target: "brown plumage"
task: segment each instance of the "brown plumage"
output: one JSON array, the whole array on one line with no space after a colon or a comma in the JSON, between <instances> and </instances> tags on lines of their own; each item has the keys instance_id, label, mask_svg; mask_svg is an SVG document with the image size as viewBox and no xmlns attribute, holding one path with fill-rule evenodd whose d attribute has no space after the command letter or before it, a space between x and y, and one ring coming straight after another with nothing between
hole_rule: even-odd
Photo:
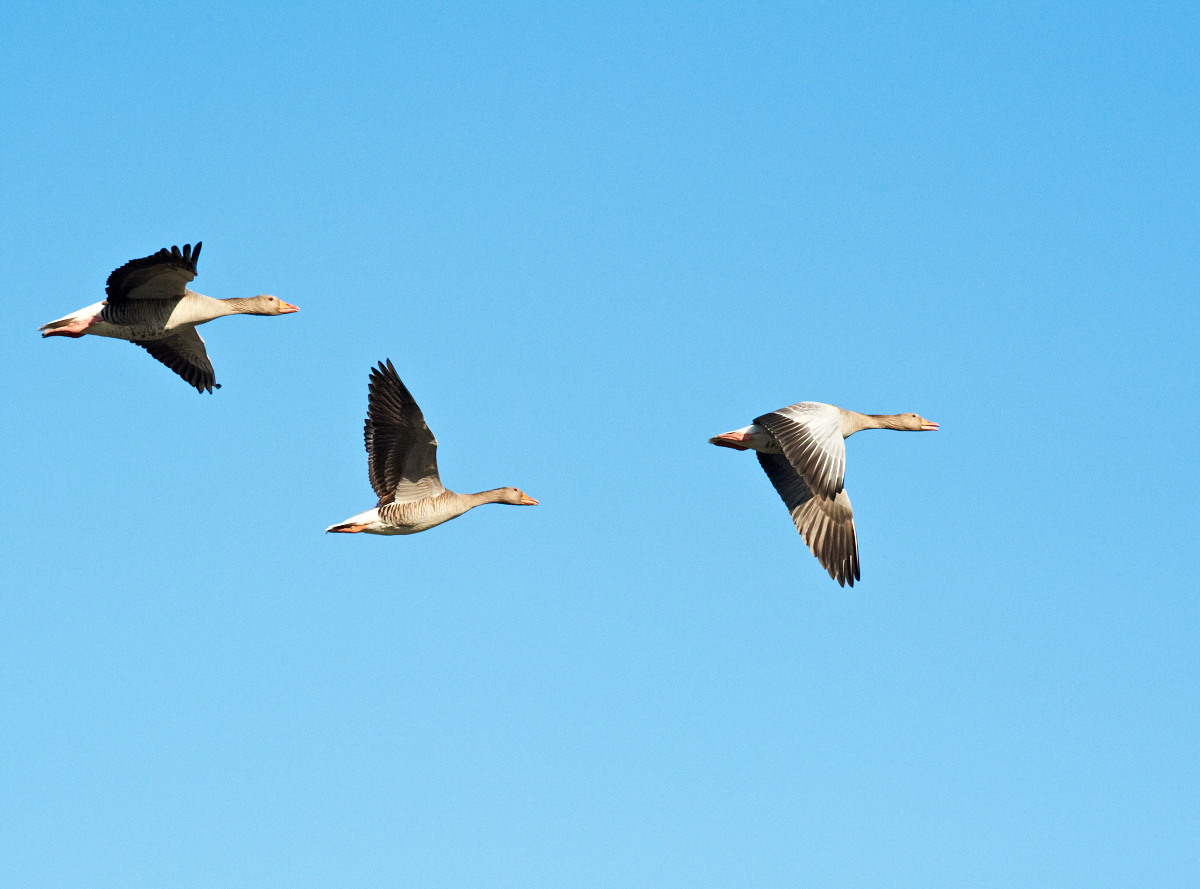
<instances>
[{"instance_id":1,"label":"brown plumage","mask_svg":"<svg viewBox=\"0 0 1200 889\"><path fill-rule=\"evenodd\" d=\"M507 487L471 494L462 494L447 490L441 482L436 459L437 442L429 428L417 403L389 360L372 369L369 384L368 411L364 427L364 441L368 457L368 472L371 485L378 497L377 506L326 529L327 533L367 533L385 535L403 535L421 532L457 517L476 506L486 503L502 503L512 505L536 505L537 501L515 488Z\"/></svg>"},{"instance_id":2,"label":"brown plumage","mask_svg":"<svg viewBox=\"0 0 1200 889\"><path fill-rule=\"evenodd\" d=\"M891 429L905 431L934 431L939 426L915 414L867 415L816 402L801 402L758 417L752 425L708 439L711 443L740 450L752 449L768 477L788 509L798 532L818 561L841 586L852 585L861 577L853 510L844 486L845 464L845 438L864 429Z\"/></svg>"},{"instance_id":3,"label":"brown plumage","mask_svg":"<svg viewBox=\"0 0 1200 889\"><path fill-rule=\"evenodd\" d=\"M90 334L128 340L145 349L200 392L220 388L197 326L222 316L236 314L277 315L299 311L296 307L268 294L249 298L216 299L188 290L186 285L196 277L196 265L202 244L198 241L194 249L189 245L162 249L149 256L129 261L111 273L106 286L107 299L40 327L43 337L60 336L75 338Z\"/></svg>"}]
</instances>

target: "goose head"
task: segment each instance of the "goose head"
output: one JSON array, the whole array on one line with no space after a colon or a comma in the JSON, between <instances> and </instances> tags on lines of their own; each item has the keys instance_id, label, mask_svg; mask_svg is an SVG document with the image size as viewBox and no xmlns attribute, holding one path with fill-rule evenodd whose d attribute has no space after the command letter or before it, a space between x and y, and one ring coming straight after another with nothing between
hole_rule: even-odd
<instances>
[{"instance_id":1,"label":"goose head","mask_svg":"<svg viewBox=\"0 0 1200 889\"><path fill-rule=\"evenodd\" d=\"M902 414L905 425L904 428L911 431L937 431L939 428L939 424L925 419L919 415L914 413Z\"/></svg>"},{"instance_id":2,"label":"goose head","mask_svg":"<svg viewBox=\"0 0 1200 889\"><path fill-rule=\"evenodd\" d=\"M939 424L928 420L915 413L901 413L899 414L884 414L856 415L858 419L851 430L850 434L859 429L870 429L874 428L901 431L935 431L939 430Z\"/></svg>"},{"instance_id":3,"label":"goose head","mask_svg":"<svg viewBox=\"0 0 1200 889\"><path fill-rule=\"evenodd\" d=\"M272 295L261 295L261 294L245 301L245 314L268 315L277 315L298 312L299 308Z\"/></svg>"},{"instance_id":4,"label":"goose head","mask_svg":"<svg viewBox=\"0 0 1200 889\"><path fill-rule=\"evenodd\" d=\"M530 497L522 491L514 487L499 488L497 493L498 497L497 502L512 505L538 505L538 501Z\"/></svg>"}]
</instances>

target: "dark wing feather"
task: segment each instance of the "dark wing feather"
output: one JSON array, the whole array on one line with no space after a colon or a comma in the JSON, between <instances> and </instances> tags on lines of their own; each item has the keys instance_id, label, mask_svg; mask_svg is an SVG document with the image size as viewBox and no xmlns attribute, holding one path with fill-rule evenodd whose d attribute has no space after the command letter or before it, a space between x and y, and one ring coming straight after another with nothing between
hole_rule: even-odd
<instances>
[{"instance_id":1,"label":"dark wing feather","mask_svg":"<svg viewBox=\"0 0 1200 889\"><path fill-rule=\"evenodd\" d=\"M843 489L830 499L814 492L783 455L756 452L759 462L790 512L794 523L802 538L818 561L839 584L852 586L860 577L860 572L855 527L849 497Z\"/></svg>"},{"instance_id":2,"label":"dark wing feather","mask_svg":"<svg viewBox=\"0 0 1200 889\"><path fill-rule=\"evenodd\" d=\"M364 427L364 440L367 452L370 482L379 499L379 504L423 499L444 490L440 481L436 460L437 441L425 422L422 412L389 360L373 369L370 377L368 412Z\"/></svg>"},{"instance_id":3,"label":"dark wing feather","mask_svg":"<svg viewBox=\"0 0 1200 889\"><path fill-rule=\"evenodd\" d=\"M150 256L130 261L112 272L107 280L106 293L110 303L133 299L178 299L183 297L188 283L196 277L196 263L203 243L197 242L194 249L188 244L181 250L177 245L169 250L165 248Z\"/></svg>"},{"instance_id":4,"label":"dark wing feather","mask_svg":"<svg viewBox=\"0 0 1200 889\"><path fill-rule=\"evenodd\" d=\"M200 392L210 391L221 386L215 382L215 374L207 354L203 340L194 328L185 328L172 335L160 339L145 341L132 341L137 345L147 350L153 357L167 366Z\"/></svg>"},{"instance_id":5,"label":"dark wing feather","mask_svg":"<svg viewBox=\"0 0 1200 889\"><path fill-rule=\"evenodd\" d=\"M840 410L833 406L809 402L804 402L758 417L754 423L768 430L779 443L789 462L814 491L831 500L843 488L845 467L845 448L840 423Z\"/></svg>"}]
</instances>

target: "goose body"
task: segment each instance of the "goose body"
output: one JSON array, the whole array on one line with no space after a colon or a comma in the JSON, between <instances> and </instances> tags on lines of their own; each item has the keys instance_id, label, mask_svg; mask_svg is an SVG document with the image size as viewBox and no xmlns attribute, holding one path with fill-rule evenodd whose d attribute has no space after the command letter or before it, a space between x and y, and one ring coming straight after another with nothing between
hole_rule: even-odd
<instances>
[{"instance_id":1,"label":"goose body","mask_svg":"<svg viewBox=\"0 0 1200 889\"><path fill-rule=\"evenodd\" d=\"M202 338L194 328L222 316L238 314L279 315L298 311L297 307L268 294L248 298L217 299L188 290L185 285L196 276L196 264L202 244L198 241L193 251L192 246L165 248L150 256L130 261L110 274L106 287L107 298L40 327L43 337L96 335L127 340L139 345L202 393L219 387Z\"/></svg>"},{"instance_id":2,"label":"goose body","mask_svg":"<svg viewBox=\"0 0 1200 889\"><path fill-rule=\"evenodd\" d=\"M424 531L457 517L477 506L487 503L502 503L512 505L537 505L537 501L512 486L476 493L464 494L451 491L442 486L436 460L437 442L425 421L422 412L389 360L371 369L367 416L364 426L364 441L368 457L369 480L379 499L376 506L327 528L326 533L366 533L382 535L406 535Z\"/></svg>"},{"instance_id":3,"label":"goose body","mask_svg":"<svg viewBox=\"0 0 1200 889\"><path fill-rule=\"evenodd\" d=\"M763 469L787 507L799 534L822 566L842 587L861 579L853 511L844 485L846 437L865 429L890 429L902 431L935 431L939 425L914 414L868 415L817 402L800 402L756 418L752 425L708 439L713 444L740 450L754 450Z\"/></svg>"}]
</instances>

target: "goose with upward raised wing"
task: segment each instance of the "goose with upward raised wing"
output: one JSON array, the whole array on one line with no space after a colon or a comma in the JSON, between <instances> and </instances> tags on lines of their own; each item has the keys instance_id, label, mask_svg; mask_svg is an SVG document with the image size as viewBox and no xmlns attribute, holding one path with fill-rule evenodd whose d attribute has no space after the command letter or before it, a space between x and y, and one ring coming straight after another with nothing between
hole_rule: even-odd
<instances>
[{"instance_id":1,"label":"goose with upward raised wing","mask_svg":"<svg viewBox=\"0 0 1200 889\"><path fill-rule=\"evenodd\" d=\"M370 482L379 499L376 507L327 528L326 533L366 533L384 535L406 535L423 531L455 518L481 504L537 505L538 501L516 488L507 487L471 494L461 494L445 489L440 480L436 459L437 442L425 421L422 412L389 360L371 370L367 415L364 428Z\"/></svg>"},{"instance_id":2,"label":"goose with upward raised wing","mask_svg":"<svg viewBox=\"0 0 1200 889\"><path fill-rule=\"evenodd\" d=\"M936 431L939 425L912 413L889 415L867 415L816 402L800 402L756 418L751 426L709 438L711 444L742 450L754 450L761 465L787 507L802 538L827 573L842 586L860 579L859 559L852 507L844 486L846 437L865 429L888 429L906 431Z\"/></svg>"},{"instance_id":3,"label":"goose with upward raised wing","mask_svg":"<svg viewBox=\"0 0 1200 889\"><path fill-rule=\"evenodd\" d=\"M219 388L202 339L195 327L219 317L236 314L277 315L296 312L298 308L273 296L261 295L250 298L216 299L188 290L185 285L196 277L196 264L202 244L197 242L193 251L192 246L165 248L150 256L130 261L110 274L106 289L107 299L41 326L42 337L61 336L77 338L90 334L124 339L142 347L200 392Z\"/></svg>"}]
</instances>

